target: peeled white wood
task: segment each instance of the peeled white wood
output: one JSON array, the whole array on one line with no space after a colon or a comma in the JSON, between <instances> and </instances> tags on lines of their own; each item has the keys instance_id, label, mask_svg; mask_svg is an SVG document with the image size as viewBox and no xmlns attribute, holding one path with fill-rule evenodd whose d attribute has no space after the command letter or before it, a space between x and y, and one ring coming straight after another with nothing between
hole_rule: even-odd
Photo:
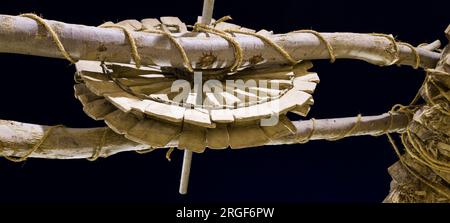
<instances>
[{"instance_id":1,"label":"peeled white wood","mask_svg":"<svg viewBox=\"0 0 450 223\"><path fill-rule=\"evenodd\" d=\"M211 120L210 115L208 110L199 108L195 108L193 109L186 109L184 113L184 122L199 126L201 126L207 128L214 128L216 123L212 123Z\"/></svg>"},{"instance_id":2,"label":"peeled white wood","mask_svg":"<svg viewBox=\"0 0 450 223\"><path fill-rule=\"evenodd\" d=\"M226 109L219 109L215 110L210 110L211 120L217 123L229 123L234 122L234 118L232 110Z\"/></svg>"},{"instance_id":3,"label":"peeled white wood","mask_svg":"<svg viewBox=\"0 0 450 223\"><path fill-rule=\"evenodd\" d=\"M312 73L307 73L300 75L296 75L295 79L298 80L306 81L310 82L319 83L320 81L320 79L317 73L311 72Z\"/></svg>"},{"instance_id":4,"label":"peeled white wood","mask_svg":"<svg viewBox=\"0 0 450 223\"><path fill-rule=\"evenodd\" d=\"M98 146L99 140L103 134L106 128L80 128L82 129L62 127L54 129L41 148L29 156L35 158L58 159L82 159L92 157L93 153ZM27 153L42 137L44 133L50 127L42 125L29 124L5 120L0 120L0 147L1 155L6 156L14 155L20 157ZM404 131L409 121L408 116L404 114L396 113L392 114L392 124L390 115L386 113L385 114L374 116L363 116L359 125L349 136L374 135L385 132L400 132ZM338 136L353 126L356 123L357 117L349 117L347 118L319 119L315 120L315 130L309 139L313 140L330 139ZM107 135L105 143L100 153L100 157L106 157L118 153L126 151L136 151L148 149L148 145L142 145L126 139L122 136L112 132ZM264 145L296 144L299 140L307 138L311 134L312 120L305 120L292 122L296 129L295 135L276 139L272 139ZM178 143L176 138L163 147L177 147Z\"/></svg>"},{"instance_id":5,"label":"peeled white wood","mask_svg":"<svg viewBox=\"0 0 450 223\"><path fill-rule=\"evenodd\" d=\"M211 22L213 14L214 4L214 0L204 0L203 5L202 15L200 23L207 25L209 25Z\"/></svg>"},{"instance_id":6,"label":"peeled white wood","mask_svg":"<svg viewBox=\"0 0 450 223\"><path fill-rule=\"evenodd\" d=\"M59 35L63 44L72 57L76 59L93 60L101 60L107 58L109 62L130 63L131 57L128 42L122 30L70 24L46 20L52 27L57 27L56 31ZM37 24L35 20L16 16L0 15L0 43L9 43L0 45L0 52L42 56L47 57L64 58L55 46L52 39L49 35L42 37ZM335 50L335 54L338 59L343 58L364 60L377 65L388 64L392 59L390 52L392 45L391 41L385 37L354 33L320 33L330 43ZM137 39L138 48L144 65L157 65L184 68L183 61L177 48L173 45L161 40L162 35L138 32L132 32L133 37ZM290 33L283 35L274 35L269 38L281 46L296 60L329 59L329 53L325 45L315 35L308 33ZM227 41L220 37L212 35L208 38L198 38L194 36L177 37L180 43L186 51L193 64L207 52L211 52L215 55L219 55L217 63L223 67L230 66L234 61L234 52ZM277 53L268 45L256 37L245 35L236 34L236 41L240 43L244 53L244 60L248 61L252 55L261 55L265 60L264 64L286 64L286 59ZM441 54L422 48L417 48L421 61L421 67L434 68ZM399 45L400 52L398 64L415 65L415 55L408 46Z\"/></svg>"},{"instance_id":7,"label":"peeled white wood","mask_svg":"<svg viewBox=\"0 0 450 223\"><path fill-rule=\"evenodd\" d=\"M255 120L268 117L272 114L272 110L271 103L264 103L260 104L234 109L232 111L234 118L236 122L241 122Z\"/></svg>"},{"instance_id":8,"label":"peeled white wood","mask_svg":"<svg viewBox=\"0 0 450 223\"><path fill-rule=\"evenodd\" d=\"M193 154L191 151L185 150L183 159L182 170L180 181L179 193L185 195L183 194L187 194L189 178L190 174L192 159Z\"/></svg>"},{"instance_id":9,"label":"peeled white wood","mask_svg":"<svg viewBox=\"0 0 450 223\"><path fill-rule=\"evenodd\" d=\"M106 94L104 95L106 100L107 100L115 106L124 112L130 112L133 107L134 104L139 102L141 100L137 98L124 92L118 92L116 93Z\"/></svg>"},{"instance_id":10,"label":"peeled white wood","mask_svg":"<svg viewBox=\"0 0 450 223\"><path fill-rule=\"evenodd\" d=\"M117 25L123 26L131 31L140 30L142 28L142 24L138 21L134 19L130 19L128 20L124 20L117 23Z\"/></svg>"},{"instance_id":11,"label":"peeled white wood","mask_svg":"<svg viewBox=\"0 0 450 223\"><path fill-rule=\"evenodd\" d=\"M271 105L272 111L277 114L283 114L291 110L297 109L298 107L302 107L305 105L309 107L310 106L306 104L312 97L311 95L302 91L301 91L291 90L293 91L289 91L280 98L269 102Z\"/></svg>"},{"instance_id":12,"label":"peeled white wood","mask_svg":"<svg viewBox=\"0 0 450 223\"><path fill-rule=\"evenodd\" d=\"M306 81L301 80L303 79L294 78L293 85L293 89L297 90L298 91L303 91L310 94L314 93L315 89L316 89L317 83Z\"/></svg>"},{"instance_id":13,"label":"peeled white wood","mask_svg":"<svg viewBox=\"0 0 450 223\"><path fill-rule=\"evenodd\" d=\"M154 101L148 100L144 100L132 107L148 115L173 122L178 122L176 123L183 121L183 118L186 108L175 105L171 105Z\"/></svg>"},{"instance_id":14,"label":"peeled white wood","mask_svg":"<svg viewBox=\"0 0 450 223\"><path fill-rule=\"evenodd\" d=\"M149 19L145 19L141 20L143 27L148 30L160 30L158 29L161 24L161 23L158 19L154 18L147 18Z\"/></svg>"},{"instance_id":15,"label":"peeled white wood","mask_svg":"<svg viewBox=\"0 0 450 223\"><path fill-rule=\"evenodd\" d=\"M178 30L176 30L177 32L184 33L188 31L187 28L186 24L183 23L178 17L174 17L166 16L167 17L162 17L160 18L161 22L165 25L173 26L177 26Z\"/></svg>"}]
</instances>

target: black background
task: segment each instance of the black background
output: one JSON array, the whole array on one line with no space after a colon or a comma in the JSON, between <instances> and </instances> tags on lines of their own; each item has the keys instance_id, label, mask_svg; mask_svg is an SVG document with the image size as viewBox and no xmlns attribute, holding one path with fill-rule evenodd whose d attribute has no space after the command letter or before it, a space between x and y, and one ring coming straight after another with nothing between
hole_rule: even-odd
<instances>
[{"instance_id":1,"label":"black background","mask_svg":"<svg viewBox=\"0 0 450 223\"><path fill-rule=\"evenodd\" d=\"M182 157L182 151L174 151L171 163L165 159L165 151L159 151L144 155L133 153L124 153L94 162L83 160L51 160L31 159L19 164L0 159L0 202L131 202L168 204L175 203L259 203L350 202L377 203L382 201L389 191L390 178L386 169L397 160L386 139L382 136L350 138L335 142L315 141L305 145L273 146L242 150L210 151L194 156L188 196L178 195L178 186ZM299 29L313 29L323 32L337 32L388 33L414 45L439 39L446 44L443 32L450 22L448 1L306 1L284 0L270 1L216 0L214 18L231 15L236 23L249 28L273 30L278 33ZM103 122L95 122L83 113L81 105L73 96L73 80L74 66L69 66L68 61L21 55L0 54L1 76L0 99L0 119L50 125L61 124L72 127L84 127L103 126ZM376 115L387 111L396 103L409 103L423 80L424 72L407 67L379 67L361 61L339 60L332 64L327 61L316 61L313 70L319 73L321 82L314 96L316 103L308 117L325 118L364 115ZM193 25L197 16L201 14L202 0L186 1L149 0L143 1L9 1L2 0L0 13L12 15L28 12L40 14L47 19L90 25L98 25L106 21L118 21L132 18L139 19L164 16L176 16Z\"/></svg>"}]
</instances>

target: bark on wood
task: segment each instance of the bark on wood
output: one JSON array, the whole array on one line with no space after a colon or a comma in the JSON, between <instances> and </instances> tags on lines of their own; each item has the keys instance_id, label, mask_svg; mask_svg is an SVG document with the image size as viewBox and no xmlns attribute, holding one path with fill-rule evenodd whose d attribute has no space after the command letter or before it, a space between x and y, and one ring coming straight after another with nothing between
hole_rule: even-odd
<instances>
[{"instance_id":1,"label":"bark on wood","mask_svg":"<svg viewBox=\"0 0 450 223\"><path fill-rule=\"evenodd\" d=\"M121 30L70 24L54 21L46 20L57 33L66 49L73 58L87 60L105 60L112 62L129 63L131 59L128 41ZM63 58L45 29L39 25L32 19L14 16L0 15L0 43L9 43L0 45L0 52L32 55L57 58ZM358 59L367 61L374 64L381 65L389 64L394 58L394 46L388 38L368 34L346 33L320 33L333 47L337 58ZM216 67L228 67L234 62L234 53L228 42L219 36L211 35L206 39L204 34L187 33L176 38L185 50L194 67L205 54L211 53L217 57ZM167 38L160 35L138 32L133 32L132 35L135 39L144 65L153 65L179 67L183 68L183 61L177 49ZM323 42L316 36L309 33L288 33L269 37L275 42L281 46L296 60L330 59L329 53ZM244 52L244 62L248 62L253 56L260 56L265 59L266 63L274 64L287 63L286 59L278 54L273 48L256 37L246 35L236 34L236 40L241 46ZM440 55L425 48L417 48L420 58L420 67L431 68L435 67ZM416 60L413 51L405 45L399 45L400 50L398 64L414 65Z\"/></svg>"},{"instance_id":2,"label":"bark on wood","mask_svg":"<svg viewBox=\"0 0 450 223\"><path fill-rule=\"evenodd\" d=\"M39 149L30 156L35 158L58 159L77 159L90 158L100 146L101 148L100 157L106 157L120 152L131 151L141 151L149 148L147 146L135 143L126 139L122 136L106 128L95 128L79 129L62 127L54 129ZM27 153L42 137L44 133L50 127L41 125L30 124L1 120L0 123L0 141L1 155L6 156L13 156L20 157ZM339 118L335 119L323 119L315 121L315 129L311 137L312 123L310 120L293 122L297 130L295 136L286 137L276 140L272 140L266 145L294 144L307 138L310 136L311 140L328 139L332 139L347 133L357 123L357 118ZM408 117L403 114L392 114L392 124L390 114L384 114L376 116L363 116L360 123L348 136L371 135L375 135L384 131L395 132L403 131L408 122ZM174 140L167 145L167 147L176 147L178 144L178 140ZM101 146L101 139L106 130L107 132L104 144Z\"/></svg>"}]
</instances>

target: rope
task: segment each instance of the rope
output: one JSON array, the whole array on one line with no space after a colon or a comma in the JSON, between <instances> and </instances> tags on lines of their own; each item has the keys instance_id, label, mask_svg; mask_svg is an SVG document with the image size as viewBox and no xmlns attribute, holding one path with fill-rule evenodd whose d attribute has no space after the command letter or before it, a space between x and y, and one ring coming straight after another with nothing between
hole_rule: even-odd
<instances>
[{"instance_id":1,"label":"rope","mask_svg":"<svg viewBox=\"0 0 450 223\"><path fill-rule=\"evenodd\" d=\"M450 73L445 72L440 70L432 69L425 69L425 70L428 74L429 75L434 76L439 75L446 76L450 76Z\"/></svg>"},{"instance_id":2,"label":"rope","mask_svg":"<svg viewBox=\"0 0 450 223\"><path fill-rule=\"evenodd\" d=\"M417 136L413 136L411 132L412 131L406 131L406 135L408 140L411 144L414 151L419 155L414 158L421 161L424 165L425 165L431 168L432 169L436 169L443 172L448 173L450 173L450 163L446 162L439 161L439 160L433 157L424 149L422 144L419 140ZM409 149L409 153L412 154L413 152L410 147Z\"/></svg>"},{"instance_id":3,"label":"rope","mask_svg":"<svg viewBox=\"0 0 450 223\"><path fill-rule=\"evenodd\" d=\"M233 64L230 68L231 72L237 70L241 65L243 61L243 51L240 45L233 37L229 36L226 32L219 30L207 25L199 23L196 23L193 28L194 33L195 32L201 32L210 33L221 37L228 41L233 47L234 49L234 54L235 60ZM229 18L228 17L226 18L222 18L218 20L218 21L222 22Z\"/></svg>"},{"instance_id":4,"label":"rope","mask_svg":"<svg viewBox=\"0 0 450 223\"><path fill-rule=\"evenodd\" d=\"M348 136L354 132L359 126L361 122L362 118L361 114L358 114L357 119L355 123L346 133L342 134L339 136L332 138L326 140L330 141L336 141L344 138Z\"/></svg>"},{"instance_id":5,"label":"rope","mask_svg":"<svg viewBox=\"0 0 450 223\"><path fill-rule=\"evenodd\" d=\"M18 16L29 18L35 20L37 24L41 25L45 28L52 38L53 41L56 45L58 49L64 57L66 59L72 64L75 64L77 61L71 57L71 56L65 48L62 43L58 35L52 27L42 18L32 13L24 13L26 14L21 14Z\"/></svg>"},{"instance_id":6,"label":"rope","mask_svg":"<svg viewBox=\"0 0 450 223\"><path fill-rule=\"evenodd\" d=\"M141 154L146 154L154 151L155 149L156 148L149 147L148 149L140 150L136 150L136 153Z\"/></svg>"},{"instance_id":7,"label":"rope","mask_svg":"<svg viewBox=\"0 0 450 223\"><path fill-rule=\"evenodd\" d=\"M403 45L409 47L412 51L415 56L415 65L413 67L414 69L418 69L420 66L420 55L418 53L417 49L415 47L408 43L404 42L398 42L399 45Z\"/></svg>"},{"instance_id":8,"label":"rope","mask_svg":"<svg viewBox=\"0 0 450 223\"><path fill-rule=\"evenodd\" d=\"M114 28L121 29L123 32L125 36L125 37L129 43L131 52L131 55L135 63L137 68L140 68L141 64L141 58L138 52L136 42L131 33L128 29L122 26L118 25L101 25L98 27L103 28Z\"/></svg>"},{"instance_id":9,"label":"rope","mask_svg":"<svg viewBox=\"0 0 450 223\"><path fill-rule=\"evenodd\" d=\"M174 150L174 147L170 147L167 152L166 154L166 158L170 163L171 159L171 155Z\"/></svg>"},{"instance_id":10,"label":"rope","mask_svg":"<svg viewBox=\"0 0 450 223\"><path fill-rule=\"evenodd\" d=\"M57 125L55 126L49 127L47 131L45 132L43 136L39 141L39 142L34 145L31 150L21 157L19 157L3 156L8 160L14 162L22 162L28 159L28 157L29 157L41 147L45 140L47 140L47 139L54 129L62 127L65 127L61 125Z\"/></svg>"},{"instance_id":11,"label":"rope","mask_svg":"<svg viewBox=\"0 0 450 223\"><path fill-rule=\"evenodd\" d=\"M167 31L153 30L144 29L142 32L150 33L159 34L166 36L175 46L178 50L182 57L184 65L189 72L194 72L194 70L189 59L185 50L177 40L168 32Z\"/></svg>"},{"instance_id":12,"label":"rope","mask_svg":"<svg viewBox=\"0 0 450 223\"><path fill-rule=\"evenodd\" d=\"M309 33L315 35L320 41L324 43L328 51L330 58L330 62L333 63L335 62L336 58L333 47L332 46L329 41L327 41L323 35L316 31L312 30L298 30L293 32L294 33Z\"/></svg>"},{"instance_id":13,"label":"rope","mask_svg":"<svg viewBox=\"0 0 450 223\"><path fill-rule=\"evenodd\" d=\"M431 169L446 173L450 173L450 164L447 162L438 160L434 155L430 153L419 137L416 136L412 131L410 126L408 126L405 132L401 135L401 139L405 152L411 156L417 162ZM390 110L393 111L397 110L399 111L409 113L412 117L419 106L415 106L420 97L420 91L424 89L425 96L433 107L444 114L450 115L450 113L439 104L437 104L431 96L428 84L431 82L439 92L439 96L443 94L444 90L437 85L432 78L433 71L427 70L427 75L418 92L409 105L409 106L396 105ZM391 135L387 133L386 134L400 161L405 168L414 176L423 183L427 185L439 193L450 199L450 193L448 189L438 184L436 184L425 178L411 168L404 160ZM436 75L449 75L445 72L441 72ZM420 62L416 61L416 65Z\"/></svg>"},{"instance_id":14,"label":"rope","mask_svg":"<svg viewBox=\"0 0 450 223\"><path fill-rule=\"evenodd\" d=\"M373 33L369 35L376 36L384 37L386 38L393 44L394 48L394 54L393 58L391 62L386 64L388 66L392 65L398 62L400 58L400 52L399 47L395 39L392 35L383 34L379 33Z\"/></svg>"},{"instance_id":15,"label":"rope","mask_svg":"<svg viewBox=\"0 0 450 223\"><path fill-rule=\"evenodd\" d=\"M301 140L296 141L301 144L305 144L305 143L309 142L314 134L316 127L316 123L314 118L311 118L310 120L312 124L312 127L310 132L308 136L305 138Z\"/></svg>"},{"instance_id":16,"label":"rope","mask_svg":"<svg viewBox=\"0 0 450 223\"><path fill-rule=\"evenodd\" d=\"M449 101L450 101L450 98L445 90L436 83L433 79L433 78L430 77L430 81L434 87L438 89L439 93L439 95L441 95Z\"/></svg>"},{"instance_id":17,"label":"rope","mask_svg":"<svg viewBox=\"0 0 450 223\"><path fill-rule=\"evenodd\" d=\"M434 101L434 100L431 96L431 95L428 85L428 80L424 85L425 91L425 95L429 102L442 113L448 116L450 116L450 112L445 109ZM441 91L444 89L437 88L439 92L439 95L442 95L443 92ZM431 76L429 76L428 77L431 81Z\"/></svg>"},{"instance_id":18,"label":"rope","mask_svg":"<svg viewBox=\"0 0 450 223\"><path fill-rule=\"evenodd\" d=\"M108 133L110 129L106 127L101 138L98 146L94 151L93 155L89 158L86 159L89 161L96 161L100 156L102 149L106 143L107 133Z\"/></svg>"},{"instance_id":19,"label":"rope","mask_svg":"<svg viewBox=\"0 0 450 223\"><path fill-rule=\"evenodd\" d=\"M427 76L425 76L424 80L421 85L417 92L416 93L415 97L413 99L409 104L409 105L413 105L417 103L420 100L421 96L421 92L425 85L427 80Z\"/></svg>"},{"instance_id":20,"label":"rope","mask_svg":"<svg viewBox=\"0 0 450 223\"><path fill-rule=\"evenodd\" d=\"M223 32L234 33L236 33L248 35L256 37L260 39L264 42L266 43L274 49L282 56L293 65L298 64L296 63L300 62L292 58L288 52L276 43L267 37L263 35L246 31L238 30L232 30L228 29Z\"/></svg>"},{"instance_id":21,"label":"rope","mask_svg":"<svg viewBox=\"0 0 450 223\"><path fill-rule=\"evenodd\" d=\"M403 157L400 152L400 151L395 142L392 136L388 133L386 135L391 145L399 159L402 165L406 170L420 181L436 191L437 192L442 195L448 199L450 199L450 193L447 188L439 184L434 183L427 179L423 177L418 173L411 168L405 161Z\"/></svg>"}]
</instances>

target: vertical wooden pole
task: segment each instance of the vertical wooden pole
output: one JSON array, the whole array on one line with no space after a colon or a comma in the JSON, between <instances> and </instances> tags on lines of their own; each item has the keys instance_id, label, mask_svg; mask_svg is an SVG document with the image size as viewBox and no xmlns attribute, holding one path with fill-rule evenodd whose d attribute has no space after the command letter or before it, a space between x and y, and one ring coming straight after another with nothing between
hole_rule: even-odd
<instances>
[{"instance_id":1,"label":"vertical wooden pole","mask_svg":"<svg viewBox=\"0 0 450 223\"><path fill-rule=\"evenodd\" d=\"M182 169L180 181L179 192L181 194L187 194L190 173L193 153L190 151L185 149L184 153ZM204 0L202 15L201 23L204 24L208 25L211 23L214 5L214 0ZM196 93L200 95L202 94L201 90L200 92Z\"/></svg>"},{"instance_id":2,"label":"vertical wooden pole","mask_svg":"<svg viewBox=\"0 0 450 223\"><path fill-rule=\"evenodd\" d=\"M204 24L209 25L211 23L213 12L214 4L214 0L204 0L202 15L201 23Z\"/></svg>"},{"instance_id":3,"label":"vertical wooden pole","mask_svg":"<svg viewBox=\"0 0 450 223\"><path fill-rule=\"evenodd\" d=\"M191 166L192 160L192 155L193 155L192 151L186 150L184 152L183 164L182 169L180 182L179 193L184 195L187 194L189 179Z\"/></svg>"}]
</instances>

